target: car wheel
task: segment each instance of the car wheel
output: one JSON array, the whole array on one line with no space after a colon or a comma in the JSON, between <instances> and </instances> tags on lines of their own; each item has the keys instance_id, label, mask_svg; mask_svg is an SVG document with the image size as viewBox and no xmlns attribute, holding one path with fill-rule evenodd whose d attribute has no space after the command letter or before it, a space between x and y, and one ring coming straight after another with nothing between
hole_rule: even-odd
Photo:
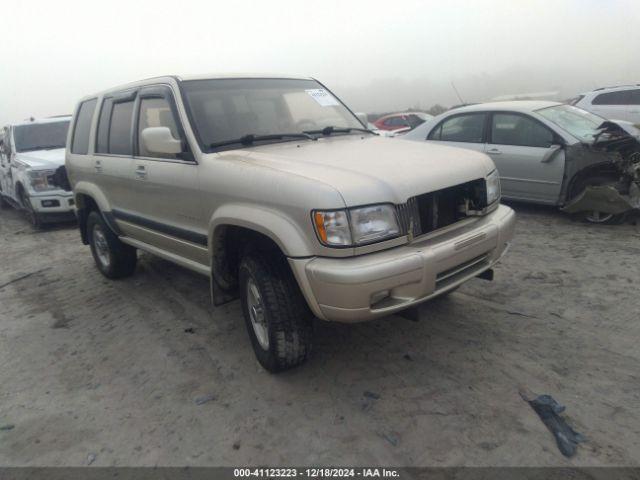
<instances>
[{"instance_id":1,"label":"car wheel","mask_svg":"<svg viewBox=\"0 0 640 480\"><path fill-rule=\"evenodd\" d=\"M577 218L587 223L600 224L618 224L623 222L627 215L627 212L619 214L613 214L593 210L595 211L590 211L580 212L576 214ZM617 183L617 179L603 175L590 177L578 184L573 190L573 194L571 198L573 198L582 192L586 187L591 186L614 185Z\"/></svg>"},{"instance_id":2,"label":"car wheel","mask_svg":"<svg viewBox=\"0 0 640 480\"><path fill-rule=\"evenodd\" d=\"M308 358L312 344L312 324L313 316L285 259L281 255L268 252L252 252L242 257L239 272L239 282L242 307L247 330L256 356L260 364L271 373L288 369L301 364Z\"/></svg>"},{"instance_id":3,"label":"car wheel","mask_svg":"<svg viewBox=\"0 0 640 480\"><path fill-rule=\"evenodd\" d=\"M1 193L0 196L0 209L4 209L8 207L9 205L7 201L5 200L3 195Z\"/></svg>"},{"instance_id":4,"label":"car wheel","mask_svg":"<svg viewBox=\"0 0 640 480\"><path fill-rule=\"evenodd\" d=\"M38 213L34 210L29 197L24 189L20 188L19 195L20 202L26 215L27 219L32 226L36 229L40 229L42 227L42 223Z\"/></svg>"},{"instance_id":5,"label":"car wheel","mask_svg":"<svg viewBox=\"0 0 640 480\"><path fill-rule=\"evenodd\" d=\"M104 276L111 279L123 278L132 275L135 270L137 261L136 249L121 242L118 238L105 223L101 214L96 211L92 211L87 218L87 227L88 238L92 254L97 267Z\"/></svg>"}]
</instances>

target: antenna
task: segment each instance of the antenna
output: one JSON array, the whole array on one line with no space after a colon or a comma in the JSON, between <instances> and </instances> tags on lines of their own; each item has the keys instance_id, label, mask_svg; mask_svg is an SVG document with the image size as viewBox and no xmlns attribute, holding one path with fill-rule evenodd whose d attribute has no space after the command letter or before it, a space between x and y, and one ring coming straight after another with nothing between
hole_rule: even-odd
<instances>
[{"instance_id":1,"label":"antenna","mask_svg":"<svg viewBox=\"0 0 640 480\"><path fill-rule=\"evenodd\" d=\"M455 93L459 100L461 104L465 104L464 100L463 100L458 91L453 81L451 81L451 85L454 90Z\"/></svg>"}]
</instances>

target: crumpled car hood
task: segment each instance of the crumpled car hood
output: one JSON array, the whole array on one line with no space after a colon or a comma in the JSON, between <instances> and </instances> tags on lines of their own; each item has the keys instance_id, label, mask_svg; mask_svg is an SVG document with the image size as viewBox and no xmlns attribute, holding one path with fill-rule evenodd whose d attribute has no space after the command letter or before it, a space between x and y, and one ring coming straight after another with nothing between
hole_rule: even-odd
<instances>
[{"instance_id":1,"label":"crumpled car hood","mask_svg":"<svg viewBox=\"0 0 640 480\"><path fill-rule=\"evenodd\" d=\"M495 168L491 158L481 153L452 147L416 142L403 142L390 138L349 135L322 138L317 141L287 142L219 153L220 157L232 161L245 161L255 165L287 172L299 176L313 179L332 186L341 194L347 206L351 206L382 202L403 203L410 197L444 188L484 177Z\"/></svg>"},{"instance_id":2,"label":"crumpled car hood","mask_svg":"<svg viewBox=\"0 0 640 480\"><path fill-rule=\"evenodd\" d=\"M65 148L60 148L58 149L42 150L17 153L15 159L32 169L39 170L47 170L49 169L54 170L65 163Z\"/></svg>"}]
</instances>

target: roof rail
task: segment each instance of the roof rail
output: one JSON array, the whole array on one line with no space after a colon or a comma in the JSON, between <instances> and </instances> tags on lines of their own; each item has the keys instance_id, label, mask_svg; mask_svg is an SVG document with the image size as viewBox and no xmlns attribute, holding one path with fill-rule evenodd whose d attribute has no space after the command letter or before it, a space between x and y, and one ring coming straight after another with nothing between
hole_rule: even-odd
<instances>
[{"instance_id":1,"label":"roof rail","mask_svg":"<svg viewBox=\"0 0 640 480\"><path fill-rule=\"evenodd\" d=\"M629 87L633 87L640 86L640 83L635 83L637 84L627 84L617 85L602 87L597 88L592 91L599 91L612 88Z\"/></svg>"}]
</instances>

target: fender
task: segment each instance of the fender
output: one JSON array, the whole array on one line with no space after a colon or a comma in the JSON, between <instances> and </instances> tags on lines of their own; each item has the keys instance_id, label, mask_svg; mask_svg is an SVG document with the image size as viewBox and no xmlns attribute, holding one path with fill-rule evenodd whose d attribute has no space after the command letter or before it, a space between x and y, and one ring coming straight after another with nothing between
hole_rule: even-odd
<instances>
[{"instance_id":1,"label":"fender","mask_svg":"<svg viewBox=\"0 0 640 480\"><path fill-rule=\"evenodd\" d=\"M115 235L120 236L121 232L116 223L111 211L110 205L107 199L98 186L90 182L80 181L73 187L74 199L76 204L78 223L83 244L88 244L88 239L86 229L86 222L88 214L85 207L79 199L79 195L85 195L91 198L97 206L105 222Z\"/></svg>"},{"instance_id":2,"label":"fender","mask_svg":"<svg viewBox=\"0 0 640 480\"><path fill-rule=\"evenodd\" d=\"M272 239L287 257L302 257L314 255L312 248L307 242L305 234L294 221L276 211L264 208L239 204L226 204L217 209L211 218L208 229L208 241L209 254L213 257L213 245L217 227L224 225L230 225L247 228L258 232Z\"/></svg>"},{"instance_id":3,"label":"fender","mask_svg":"<svg viewBox=\"0 0 640 480\"><path fill-rule=\"evenodd\" d=\"M79 181L73 186L74 198L79 206L78 199L78 194L83 194L92 198L98 206L101 212L111 212L111 207L106 197L98 186L93 183L85 181Z\"/></svg>"}]
</instances>

